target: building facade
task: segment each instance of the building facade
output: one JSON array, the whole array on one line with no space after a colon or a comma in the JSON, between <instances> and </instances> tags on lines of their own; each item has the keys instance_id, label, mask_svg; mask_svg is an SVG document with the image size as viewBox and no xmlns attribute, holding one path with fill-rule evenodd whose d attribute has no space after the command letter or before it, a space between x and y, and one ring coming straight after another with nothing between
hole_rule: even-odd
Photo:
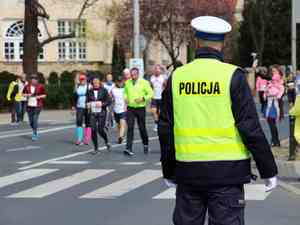
<instances>
[{"instance_id":1,"label":"building facade","mask_svg":"<svg viewBox=\"0 0 300 225\"><path fill-rule=\"evenodd\" d=\"M98 9L102 9L106 8L110 1L105 1L105 6L102 0L91 8L87 10L82 18L79 22L76 20L82 6L82 0L40 0L40 2L45 8L50 16L50 20L39 20L39 40L42 41L52 36L69 34L76 30L76 38L59 40L50 43L45 46L39 56L39 71L46 76L53 71L59 73L66 70L70 71L77 70L98 70L105 71L110 69L112 58L113 30L113 25L107 20L103 14L100 14ZM17 74L22 73L23 41L24 25L23 19L24 15L24 1L16 0L1 0L0 28L0 71L8 71Z\"/></svg>"}]
</instances>

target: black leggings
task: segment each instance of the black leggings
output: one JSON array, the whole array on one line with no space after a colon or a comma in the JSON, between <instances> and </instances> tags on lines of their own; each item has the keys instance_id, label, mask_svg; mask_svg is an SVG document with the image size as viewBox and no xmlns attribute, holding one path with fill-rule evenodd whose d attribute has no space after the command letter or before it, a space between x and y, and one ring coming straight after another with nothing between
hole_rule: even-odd
<instances>
[{"instance_id":1,"label":"black leggings","mask_svg":"<svg viewBox=\"0 0 300 225\"><path fill-rule=\"evenodd\" d=\"M100 133L99 134L104 140L107 145L108 141L108 137L107 132L105 127L106 117L106 112L105 114L101 113L92 113L90 116L91 121L92 133L92 138L95 149L96 150L98 150L99 145L98 144L98 135L96 134Z\"/></svg>"},{"instance_id":2,"label":"black leggings","mask_svg":"<svg viewBox=\"0 0 300 225\"><path fill-rule=\"evenodd\" d=\"M272 140L271 139L272 143L272 144L276 145L280 145L279 135L278 133L278 129L276 123L276 121L277 120L268 118L268 124L271 132Z\"/></svg>"},{"instance_id":3,"label":"black leggings","mask_svg":"<svg viewBox=\"0 0 300 225\"><path fill-rule=\"evenodd\" d=\"M88 110L83 108L77 108L76 111L76 123L77 127L82 127L83 125L83 121L85 122L85 126L88 127L90 127L90 123L89 118Z\"/></svg>"}]
</instances>

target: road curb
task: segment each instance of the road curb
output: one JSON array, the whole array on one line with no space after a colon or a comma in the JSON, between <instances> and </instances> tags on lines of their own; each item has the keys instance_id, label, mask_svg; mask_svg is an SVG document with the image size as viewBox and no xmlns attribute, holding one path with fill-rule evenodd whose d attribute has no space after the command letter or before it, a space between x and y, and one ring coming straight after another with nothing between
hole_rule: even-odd
<instances>
[{"instance_id":1,"label":"road curb","mask_svg":"<svg viewBox=\"0 0 300 225\"><path fill-rule=\"evenodd\" d=\"M290 161L276 160L279 172L279 177L284 178L300 178L300 161Z\"/></svg>"},{"instance_id":2,"label":"road curb","mask_svg":"<svg viewBox=\"0 0 300 225\"><path fill-rule=\"evenodd\" d=\"M294 186L282 181L278 181L278 183L279 187L280 187L285 190L289 192L294 193L296 195L300 196L300 189L299 189L295 187Z\"/></svg>"}]
</instances>

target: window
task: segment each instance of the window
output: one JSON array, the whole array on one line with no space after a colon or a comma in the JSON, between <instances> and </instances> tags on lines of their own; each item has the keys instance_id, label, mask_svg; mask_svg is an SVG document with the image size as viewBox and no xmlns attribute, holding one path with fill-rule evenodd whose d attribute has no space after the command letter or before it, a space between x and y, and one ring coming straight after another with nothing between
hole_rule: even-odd
<instances>
[{"instance_id":1,"label":"window","mask_svg":"<svg viewBox=\"0 0 300 225\"><path fill-rule=\"evenodd\" d=\"M71 33L75 32L75 36L78 38L85 38L86 36L86 21L84 20L77 21L75 20L59 20L58 23L58 34L61 35L71 34Z\"/></svg>"},{"instance_id":2,"label":"window","mask_svg":"<svg viewBox=\"0 0 300 225\"><path fill-rule=\"evenodd\" d=\"M77 43L79 44L79 59L82 60L86 60L87 56L86 51L87 53L86 48L86 42L81 42Z\"/></svg>"},{"instance_id":3,"label":"window","mask_svg":"<svg viewBox=\"0 0 300 225\"><path fill-rule=\"evenodd\" d=\"M14 46L14 42L5 42L5 59L8 60L14 60L15 56Z\"/></svg>"},{"instance_id":4,"label":"window","mask_svg":"<svg viewBox=\"0 0 300 225\"><path fill-rule=\"evenodd\" d=\"M59 59L60 60L65 60L66 58L66 43L64 42L59 42L58 45Z\"/></svg>"},{"instance_id":5,"label":"window","mask_svg":"<svg viewBox=\"0 0 300 225\"><path fill-rule=\"evenodd\" d=\"M61 35L65 35L66 33L65 25L65 21L58 21L58 34Z\"/></svg>"},{"instance_id":6,"label":"window","mask_svg":"<svg viewBox=\"0 0 300 225\"><path fill-rule=\"evenodd\" d=\"M58 57L60 61L82 61L87 59L87 46L85 38L86 38L86 21L84 20L77 21L75 20L59 20L58 23L58 34L60 35L64 35L69 34L75 32L75 36L77 37L72 39L61 41L58 44Z\"/></svg>"},{"instance_id":7,"label":"window","mask_svg":"<svg viewBox=\"0 0 300 225\"><path fill-rule=\"evenodd\" d=\"M86 46L86 42L82 41L79 42L75 41L64 41L58 43L58 52L59 60L62 61L83 61L87 59L87 53Z\"/></svg>"},{"instance_id":8,"label":"window","mask_svg":"<svg viewBox=\"0 0 300 225\"><path fill-rule=\"evenodd\" d=\"M76 60L77 56L77 43L74 41L70 41L69 44L69 59L72 60Z\"/></svg>"},{"instance_id":9,"label":"window","mask_svg":"<svg viewBox=\"0 0 300 225\"><path fill-rule=\"evenodd\" d=\"M24 33L24 25L23 21L17 21L8 28L5 34L4 41L4 56L7 61L11 62L11 61L15 62L19 62L23 59L24 51L23 37ZM42 50L39 55L40 60L44 59L44 51ZM41 38L42 36L41 32L39 30L38 32L38 37Z\"/></svg>"}]
</instances>

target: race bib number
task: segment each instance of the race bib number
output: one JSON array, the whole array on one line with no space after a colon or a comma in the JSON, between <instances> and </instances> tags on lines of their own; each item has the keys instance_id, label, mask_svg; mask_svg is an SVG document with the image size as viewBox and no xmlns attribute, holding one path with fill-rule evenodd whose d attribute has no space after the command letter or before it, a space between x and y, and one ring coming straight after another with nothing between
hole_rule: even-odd
<instances>
[{"instance_id":1,"label":"race bib number","mask_svg":"<svg viewBox=\"0 0 300 225\"><path fill-rule=\"evenodd\" d=\"M36 97L29 97L28 102L28 106L31 107L37 107L38 106L38 102Z\"/></svg>"},{"instance_id":2,"label":"race bib number","mask_svg":"<svg viewBox=\"0 0 300 225\"><path fill-rule=\"evenodd\" d=\"M102 107L101 106L99 107L97 103L98 102L92 102L91 105L91 112L94 113L98 113L102 112Z\"/></svg>"}]
</instances>

